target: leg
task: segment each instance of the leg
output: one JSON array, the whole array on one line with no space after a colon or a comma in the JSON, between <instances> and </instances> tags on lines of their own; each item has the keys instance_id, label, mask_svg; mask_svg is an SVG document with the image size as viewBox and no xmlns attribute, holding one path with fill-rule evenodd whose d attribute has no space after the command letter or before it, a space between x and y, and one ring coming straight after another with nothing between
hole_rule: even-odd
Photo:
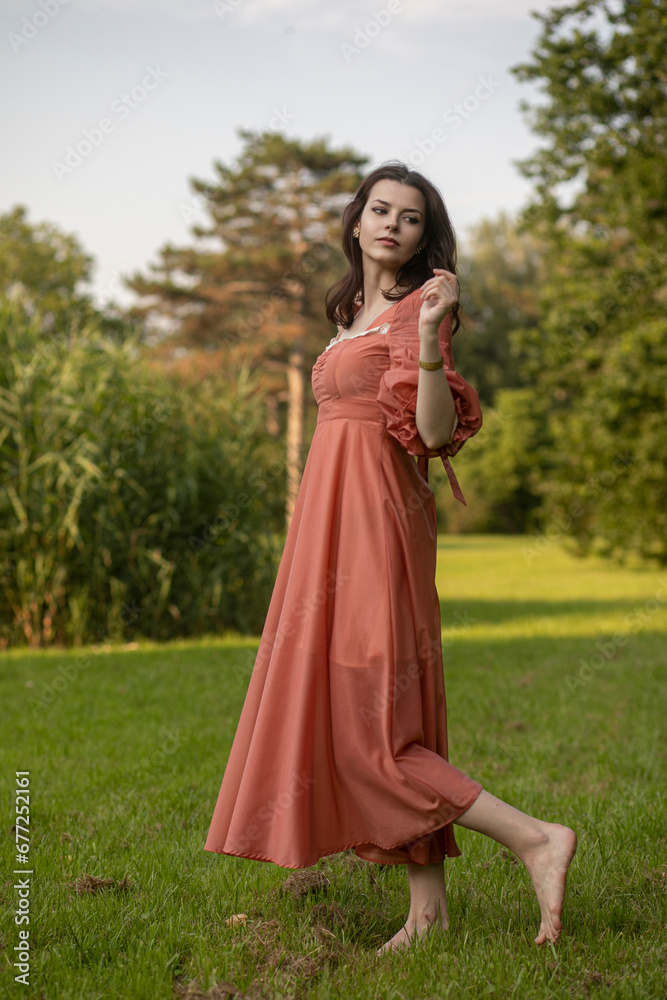
<instances>
[{"instance_id":1,"label":"leg","mask_svg":"<svg viewBox=\"0 0 667 1000\"><path fill-rule=\"evenodd\" d=\"M576 834L570 828L557 824L540 821L507 804L483 789L472 806L454 821L458 825L486 834L515 853L528 869L540 905L541 923L535 943L541 945L548 939L555 942L561 933L561 919L568 868L578 845Z\"/></svg>"},{"instance_id":2,"label":"leg","mask_svg":"<svg viewBox=\"0 0 667 1000\"><path fill-rule=\"evenodd\" d=\"M444 861L429 865L420 865L408 862L407 866L411 897L410 909L406 924L387 942L375 953L379 955L388 950L400 948L410 943L415 936L423 938L431 927L448 929L449 921L444 878Z\"/></svg>"}]
</instances>

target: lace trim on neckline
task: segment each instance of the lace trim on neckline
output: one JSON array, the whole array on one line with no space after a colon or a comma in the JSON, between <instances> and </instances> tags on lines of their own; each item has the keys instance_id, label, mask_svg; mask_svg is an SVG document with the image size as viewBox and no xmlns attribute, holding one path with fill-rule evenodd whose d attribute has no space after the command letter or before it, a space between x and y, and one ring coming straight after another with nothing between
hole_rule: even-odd
<instances>
[{"instance_id":1,"label":"lace trim on neckline","mask_svg":"<svg viewBox=\"0 0 667 1000\"><path fill-rule=\"evenodd\" d=\"M379 326L371 328L367 330L356 333L350 336L341 338L338 333L325 348L325 352L338 344L344 343L350 340L372 333L378 332L385 334L388 330L390 326L389 321Z\"/></svg>"}]
</instances>

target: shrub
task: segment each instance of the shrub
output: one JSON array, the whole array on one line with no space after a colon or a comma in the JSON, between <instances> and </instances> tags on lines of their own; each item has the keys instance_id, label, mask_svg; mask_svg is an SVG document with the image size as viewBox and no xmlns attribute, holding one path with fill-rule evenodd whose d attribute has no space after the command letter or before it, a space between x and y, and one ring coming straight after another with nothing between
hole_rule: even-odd
<instances>
[{"instance_id":1,"label":"shrub","mask_svg":"<svg viewBox=\"0 0 667 1000\"><path fill-rule=\"evenodd\" d=\"M263 432L263 413L255 398L257 385L245 368L233 373L232 380L190 388L155 373L142 358L137 334L120 344L102 335L96 325L75 326L66 338L45 339L38 315L27 322L7 300L0 303L0 627L0 645L80 644L105 638L131 639L141 636L160 640L228 629L256 633L261 630L276 571L284 505L284 460Z\"/></svg>"}]
</instances>

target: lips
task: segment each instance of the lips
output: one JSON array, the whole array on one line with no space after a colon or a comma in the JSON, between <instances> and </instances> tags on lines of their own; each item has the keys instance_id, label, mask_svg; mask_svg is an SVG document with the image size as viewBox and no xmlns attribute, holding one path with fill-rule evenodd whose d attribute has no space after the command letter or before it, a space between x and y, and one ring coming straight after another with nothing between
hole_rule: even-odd
<instances>
[{"instance_id":1,"label":"lips","mask_svg":"<svg viewBox=\"0 0 667 1000\"><path fill-rule=\"evenodd\" d=\"M390 238L380 238L378 241L386 244L392 246L397 246L398 244L396 241Z\"/></svg>"}]
</instances>

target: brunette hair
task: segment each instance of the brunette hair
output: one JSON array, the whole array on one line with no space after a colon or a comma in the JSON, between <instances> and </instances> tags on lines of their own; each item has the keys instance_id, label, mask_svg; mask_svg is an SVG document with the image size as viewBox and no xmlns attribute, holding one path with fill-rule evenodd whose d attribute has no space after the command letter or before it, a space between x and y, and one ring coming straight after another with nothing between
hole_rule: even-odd
<instances>
[{"instance_id":1,"label":"brunette hair","mask_svg":"<svg viewBox=\"0 0 667 1000\"><path fill-rule=\"evenodd\" d=\"M364 209L373 186L378 180L389 179L415 188L422 192L425 203L425 225L422 241L423 249L398 269L394 286L397 291L383 291L383 297L389 302L400 300L420 286L433 275L433 268L443 268L455 274L457 253L455 233L440 192L428 179L402 162L395 160L386 162L366 176L352 199L345 207L342 217L342 247L350 266L346 275L328 289L325 297L327 318L334 324L349 327L353 321L355 300L359 298L363 305L363 272L362 253L358 239L352 236L354 226ZM460 327L459 311L460 307L458 301L451 310L453 336Z\"/></svg>"}]
</instances>

